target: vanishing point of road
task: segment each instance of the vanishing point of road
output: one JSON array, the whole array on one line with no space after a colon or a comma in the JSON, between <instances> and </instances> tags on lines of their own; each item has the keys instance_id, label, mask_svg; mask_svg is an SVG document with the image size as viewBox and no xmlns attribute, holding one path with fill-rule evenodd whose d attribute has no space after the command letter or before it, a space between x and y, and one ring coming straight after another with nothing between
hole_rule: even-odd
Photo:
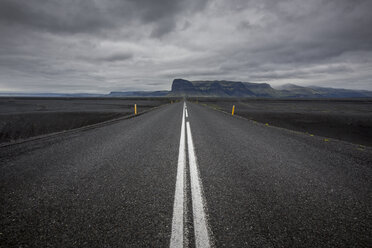
<instances>
[{"instance_id":1,"label":"vanishing point of road","mask_svg":"<svg viewBox=\"0 0 372 248\"><path fill-rule=\"evenodd\" d=\"M189 102L181 102L163 106L136 117L81 131L64 133L0 148L0 247L221 247L372 247L372 149L341 141L314 136L253 122Z\"/></svg>"}]
</instances>

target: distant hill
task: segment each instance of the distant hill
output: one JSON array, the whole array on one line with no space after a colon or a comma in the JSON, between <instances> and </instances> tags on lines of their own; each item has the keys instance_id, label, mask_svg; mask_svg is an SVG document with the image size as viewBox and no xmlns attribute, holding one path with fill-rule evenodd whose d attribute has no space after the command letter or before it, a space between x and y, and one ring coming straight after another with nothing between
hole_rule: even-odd
<instances>
[{"instance_id":1,"label":"distant hill","mask_svg":"<svg viewBox=\"0 0 372 248\"><path fill-rule=\"evenodd\" d=\"M169 91L128 91L126 92L111 92L107 95L104 96L109 97L150 97L150 96L154 97L167 96L169 93Z\"/></svg>"},{"instance_id":2,"label":"distant hill","mask_svg":"<svg viewBox=\"0 0 372 248\"><path fill-rule=\"evenodd\" d=\"M329 88L313 86L311 86L307 88L310 88L314 90L323 97L327 97L334 98L332 97L341 98L368 97L372 97L372 91L360 90L339 89L335 88Z\"/></svg>"},{"instance_id":3,"label":"distant hill","mask_svg":"<svg viewBox=\"0 0 372 248\"><path fill-rule=\"evenodd\" d=\"M292 97L321 97L321 94L311 88L300 86L293 84L286 84L277 88L277 90L279 90L282 97L287 97L285 96Z\"/></svg>"},{"instance_id":4,"label":"distant hill","mask_svg":"<svg viewBox=\"0 0 372 248\"><path fill-rule=\"evenodd\" d=\"M82 93L70 93L72 94L66 93L4 93L0 92L0 97L50 97L54 98L63 97L80 98L93 97L103 97L106 95L102 94L98 94Z\"/></svg>"},{"instance_id":5,"label":"distant hill","mask_svg":"<svg viewBox=\"0 0 372 248\"><path fill-rule=\"evenodd\" d=\"M341 89L333 88L328 88L315 86L311 86L305 87L292 84L285 84L277 88L281 93L282 97L297 97L330 98L352 98L357 97L361 98L366 97L372 97L372 91L360 90Z\"/></svg>"}]
</instances>

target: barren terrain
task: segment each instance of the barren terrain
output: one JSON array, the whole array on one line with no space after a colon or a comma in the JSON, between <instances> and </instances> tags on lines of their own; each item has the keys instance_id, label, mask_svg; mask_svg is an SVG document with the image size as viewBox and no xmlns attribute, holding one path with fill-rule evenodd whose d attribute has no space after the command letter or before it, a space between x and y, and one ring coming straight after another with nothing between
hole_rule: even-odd
<instances>
[{"instance_id":1,"label":"barren terrain","mask_svg":"<svg viewBox=\"0 0 372 248\"><path fill-rule=\"evenodd\" d=\"M252 120L275 126L316 135L343 140L358 144L372 146L372 99L246 99L237 99L227 98L223 99L211 98L193 98L189 100L197 101L201 104L205 104L211 107L231 113L233 104L235 107L235 114Z\"/></svg>"},{"instance_id":2,"label":"barren terrain","mask_svg":"<svg viewBox=\"0 0 372 248\"><path fill-rule=\"evenodd\" d=\"M73 129L102 122L112 119L130 115L134 113L134 104L137 104L139 113L163 104L170 103L171 100L167 98L0 98L0 143L6 143L50 133Z\"/></svg>"}]
</instances>

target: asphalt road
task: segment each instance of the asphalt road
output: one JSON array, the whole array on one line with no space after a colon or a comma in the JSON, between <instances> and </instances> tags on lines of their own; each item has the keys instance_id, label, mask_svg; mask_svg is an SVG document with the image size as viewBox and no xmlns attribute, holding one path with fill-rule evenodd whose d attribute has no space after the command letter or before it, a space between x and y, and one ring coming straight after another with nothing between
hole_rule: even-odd
<instances>
[{"instance_id":1,"label":"asphalt road","mask_svg":"<svg viewBox=\"0 0 372 248\"><path fill-rule=\"evenodd\" d=\"M358 146L353 144L295 132L248 121L188 102L187 110L183 111L183 103L167 105L137 117L89 130L58 135L48 138L0 148L0 247L167 247L180 241L186 247L372 247L372 149Z\"/></svg>"}]
</instances>

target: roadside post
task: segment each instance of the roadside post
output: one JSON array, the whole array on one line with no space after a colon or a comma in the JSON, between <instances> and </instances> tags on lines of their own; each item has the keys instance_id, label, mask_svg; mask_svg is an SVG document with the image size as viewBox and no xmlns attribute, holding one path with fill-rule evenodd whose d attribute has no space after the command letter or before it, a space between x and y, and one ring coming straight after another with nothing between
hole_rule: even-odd
<instances>
[{"instance_id":1,"label":"roadside post","mask_svg":"<svg viewBox=\"0 0 372 248\"><path fill-rule=\"evenodd\" d=\"M232 117L234 115L235 109L235 105L233 105L232 110Z\"/></svg>"},{"instance_id":2,"label":"roadside post","mask_svg":"<svg viewBox=\"0 0 372 248\"><path fill-rule=\"evenodd\" d=\"M135 104L134 107L134 114L137 115L137 104Z\"/></svg>"}]
</instances>

